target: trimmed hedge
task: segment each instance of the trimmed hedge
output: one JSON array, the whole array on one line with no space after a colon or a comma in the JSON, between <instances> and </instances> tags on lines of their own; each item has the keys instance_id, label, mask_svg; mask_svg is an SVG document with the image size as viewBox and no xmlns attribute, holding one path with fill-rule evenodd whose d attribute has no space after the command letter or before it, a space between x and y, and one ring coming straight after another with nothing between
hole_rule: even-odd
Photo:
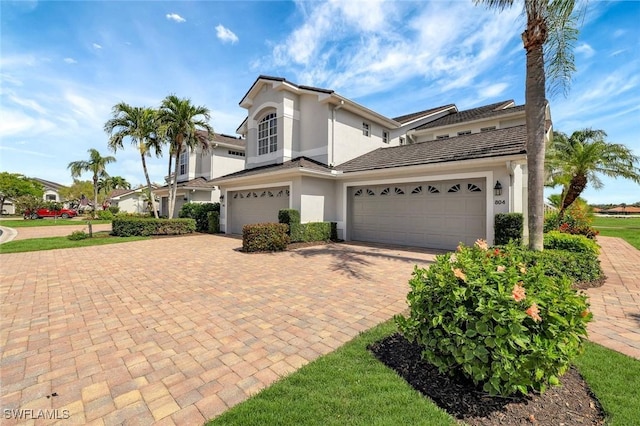
<instances>
[{"instance_id":1,"label":"trimmed hedge","mask_svg":"<svg viewBox=\"0 0 640 426\"><path fill-rule=\"evenodd\" d=\"M594 240L582 235L575 235L564 233L557 231L550 231L552 232L545 233L543 243L545 249L550 249L565 250L571 252L591 253L597 256L599 253L599 246Z\"/></svg>"},{"instance_id":2,"label":"trimmed hedge","mask_svg":"<svg viewBox=\"0 0 640 426\"><path fill-rule=\"evenodd\" d=\"M294 209L281 209L278 214L279 223L288 225L288 229L287 233L290 238L290 242L307 242L337 240L337 224L334 222L311 222L303 224L300 223L300 214L298 210Z\"/></svg>"},{"instance_id":3,"label":"trimmed hedge","mask_svg":"<svg viewBox=\"0 0 640 426\"><path fill-rule=\"evenodd\" d=\"M524 217L522 213L500 213L495 215L494 230L494 244L499 245L507 244L511 240L518 242L522 241Z\"/></svg>"},{"instance_id":4,"label":"trimmed hedge","mask_svg":"<svg viewBox=\"0 0 640 426\"><path fill-rule=\"evenodd\" d=\"M220 231L220 216L219 212L214 211L210 211L208 214L208 232L212 234L219 233Z\"/></svg>"},{"instance_id":5,"label":"trimmed hedge","mask_svg":"<svg viewBox=\"0 0 640 426\"><path fill-rule=\"evenodd\" d=\"M119 237L138 236L163 235L178 235L192 233L196 231L196 221L193 219L157 219L151 218L147 219L143 218L115 218L112 223L112 234Z\"/></svg>"},{"instance_id":6,"label":"trimmed hedge","mask_svg":"<svg viewBox=\"0 0 640 426\"><path fill-rule=\"evenodd\" d=\"M303 230L300 221L300 214L298 210L294 209L283 209L278 212L278 219L279 223L286 224L288 225L287 235L288 234L291 242L298 242L303 241Z\"/></svg>"},{"instance_id":7,"label":"trimmed hedge","mask_svg":"<svg viewBox=\"0 0 640 426\"><path fill-rule=\"evenodd\" d=\"M258 224L251 224L243 226L243 251L249 252L282 251L286 249L289 242L289 236L287 235L288 225L280 223L262 223Z\"/></svg>"},{"instance_id":8,"label":"trimmed hedge","mask_svg":"<svg viewBox=\"0 0 640 426\"><path fill-rule=\"evenodd\" d=\"M604 275L597 255L591 252L575 252L564 250L550 249L546 249L542 251L523 251L526 262L529 266L541 266L546 276L553 277L566 277L570 279L573 284L594 282L604 278Z\"/></svg>"},{"instance_id":9,"label":"trimmed hedge","mask_svg":"<svg viewBox=\"0 0 640 426\"><path fill-rule=\"evenodd\" d=\"M209 218L208 214L213 211L220 212L220 203L185 203L181 208L179 214L179 218L191 218L196 220L196 232L208 232L209 226Z\"/></svg>"}]
</instances>

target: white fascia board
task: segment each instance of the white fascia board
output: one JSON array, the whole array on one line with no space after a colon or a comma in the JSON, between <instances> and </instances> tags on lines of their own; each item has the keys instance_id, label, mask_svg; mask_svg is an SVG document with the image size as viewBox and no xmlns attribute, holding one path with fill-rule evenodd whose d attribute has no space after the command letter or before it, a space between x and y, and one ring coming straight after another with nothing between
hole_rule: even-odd
<instances>
[{"instance_id":1,"label":"white fascia board","mask_svg":"<svg viewBox=\"0 0 640 426\"><path fill-rule=\"evenodd\" d=\"M244 151L246 150L246 146L239 146L226 143L222 142L213 142L214 147L216 147L215 145L217 145L217 147L221 147L226 148L242 151Z\"/></svg>"},{"instance_id":2,"label":"white fascia board","mask_svg":"<svg viewBox=\"0 0 640 426\"><path fill-rule=\"evenodd\" d=\"M458 160L445 162L433 163L409 166L404 166L353 172L343 172L338 175L339 179L348 179L362 177L376 177L385 178L383 176L396 175L400 172L417 173L434 171L444 169L451 169L459 170L463 168L480 167L484 166L493 167L497 165L502 166L505 161L511 161L526 160L526 154L517 154L513 155L465 160ZM416 179L408 177L406 181L409 182Z\"/></svg>"},{"instance_id":3,"label":"white fascia board","mask_svg":"<svg viewBox=\"0 0 640 426\"><path fill-rule=\"evenodd\" d=\"M474 119L476 120L463 121L456 123L423 129L417 130L412 130L411 133L417 135L432 133L450 128L458 127L464 125L469 124L473 124L488 121L498 120L499 121L505 118L512 118L520 116L524 117L526 112L520 111L492 117L486 118Z\"/></svg>"},{"instance_id":4,"label":"white fascia board","mask_svg":"<svg viewBox=\"0 0 640 426\"><path fill-rule=\"evenodd\" d=\"M401 127L401 123L397 122L355 102L335 93L331 93L319 98L320 103L330 103L336 105L343 105L342 108L354 113L366 119L377 123L390 129L395 129Z\"/></svg>"},{"instance_id":5,"label":"white fascia board","mask_svg":"<svg viewBox=\"0 0 640 426\"><path fill-rule=\"evenodd\" d=\"M433 113L423 115L401 125L402 127L406 127L411 126L420 121L425 120L423 119L428 118L434 117L435 120L436 119L446 115L440 115L447 112L451 110L457 111L457 107L455 105L451 105L451 106L432 112Z\"/></svg>"},{"instance_id":6,"label":"white fascia board","mask_svg":"<svg viewBox=\"0 0 640 426\"><path fill-rule=\"evenodd\" d=\"M216 180L215 185L227 187L230 184L263 180L267 178L292 175L311 175L317 177L322 177L330 179L335 178L335 174L329 172L325 172L303 168L290 168L292 169L287 169L253 175L235 177L223 180Z\"/></svg>"}]
</instances>

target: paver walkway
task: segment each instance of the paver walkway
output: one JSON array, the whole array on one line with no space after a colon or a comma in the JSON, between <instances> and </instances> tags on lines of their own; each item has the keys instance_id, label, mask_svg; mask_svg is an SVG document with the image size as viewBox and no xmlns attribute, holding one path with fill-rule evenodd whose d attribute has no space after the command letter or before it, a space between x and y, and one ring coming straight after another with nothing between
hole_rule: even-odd
<instances>
[{"instance_id":1,"label":"paver walkway","mask_svg":"<svg viewBox=\"0 0 640 426\"><path fill-rule=\"evenodd\" d=\"M404 310L409 277L414 264L427 266L436 253L426 250L405 251L400 248L346 244L312 247L284 253L247 255L236 251L241 241L218 236L200 235L97 247L0 255L0 408L20 411L32 416L50 408L60 417L70 416L58 424L199 424L215 416L310 361L333 350L363 331ZM588 290L595 319L589 326L591 340L640 359L640 252L621 239L600 237L602 266L609 278L603 287ZM29 423L3 418L2 424ZM57 420L37 422L49 425Z\"/></svg>"},{"instance_id":2,"label":"paver walkway","mask_svg":"<svg viewBox=\"0 0 640 426\"><path fill-rule=\"evenodd\" d=\"M58 409L59 416L71 416L59 424L201 424L310 361L329 352L366 330L404 310L409 278L415 264L427 266L434 256L430 251L416 252L345 244L313 247L275 254L244 254L234 250L242 244L239 240L219 236L199 235L102 246L0 255L0 282L1 408L6 409ZM3 419L2 425L16 423L15 419Z\"/></svg>"},{"instance_id":3,"label":"paver walkway","mask_svg":"<svg viewBox=\"0 0 640 426\"><path fill-rule=\"evenodd\" d=\"M593 341L640 360L640 251L622 239L618 238L599 236L598 241L602 248L600 258L602 267L607 279L602 287L587 290L589 296L594 319L588 326L589 338Z\"/></svg>"}]
</instances>

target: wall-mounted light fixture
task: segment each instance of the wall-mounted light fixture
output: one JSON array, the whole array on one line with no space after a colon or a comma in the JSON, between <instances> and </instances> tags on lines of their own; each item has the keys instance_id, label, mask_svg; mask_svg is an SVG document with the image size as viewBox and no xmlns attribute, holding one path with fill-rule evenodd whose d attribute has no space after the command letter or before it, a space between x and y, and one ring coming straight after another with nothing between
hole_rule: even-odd
<instances>
[{"instance_id":1,"label":"wall-mounted light fixture","mask_svg":"<svg viewBox=\"0 0 640 426\"><path fill-rule=\"evenodd\" d=\"M493 189L494 189L494 194L495 196L499 196L502 195L502 186L500 182L498 181L496 181L496 183Z\"/></svg>"},{"instance_id":2,"label":"wall-mounted light fixture","mask_svg":"<svg viewBox=\"0 0 640 426\"><path fill-rule=\"evenodd\" d=\"M224 194L221 194L219 200L221 203L224 202Z\"/></svg>"},{"instance_id":3,"label":"wall-mounted light fixture","mask_svg":"<svg viewBox=\"0 0 640 426\"><path fill-rule=\"evenodd\" d=\"M188 201L188 197L186 195L183 197L183 201L186 201L184 202Z\"/></svg>"}]
</instances>

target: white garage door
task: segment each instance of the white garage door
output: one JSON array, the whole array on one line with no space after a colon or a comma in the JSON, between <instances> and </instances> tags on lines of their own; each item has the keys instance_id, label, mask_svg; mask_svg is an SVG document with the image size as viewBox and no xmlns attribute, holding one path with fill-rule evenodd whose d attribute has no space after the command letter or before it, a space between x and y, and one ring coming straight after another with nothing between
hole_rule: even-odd
<instances>
[{"instance_id":1,"label":"white garage door","mask_svg":"<svg viewBox=\"0 0 640 426\"><path fill-rule=\"evenodd\" d=\"M447 249L453 249L461 242L471 245L479 238L486 238L486 186L484 178L463 180L435 182L421 182L406 184L394 184L354 187L350 189L351 240L373 242Z\"/></svg>"},{"instance_id":2,"label":"white garage door","mask_svg":"<svg viewBox=\"0 0 640 426\"><path fill-rule=\"evenodd\" d=\"M242 227L247 224L273 222L278 222L278 213L280 209L289 209L289 189L286 187L247 190L230 192L229 197L230 202L229 207L230 229L233 234L242 234Z\"/></svg>"}]
</instances>

